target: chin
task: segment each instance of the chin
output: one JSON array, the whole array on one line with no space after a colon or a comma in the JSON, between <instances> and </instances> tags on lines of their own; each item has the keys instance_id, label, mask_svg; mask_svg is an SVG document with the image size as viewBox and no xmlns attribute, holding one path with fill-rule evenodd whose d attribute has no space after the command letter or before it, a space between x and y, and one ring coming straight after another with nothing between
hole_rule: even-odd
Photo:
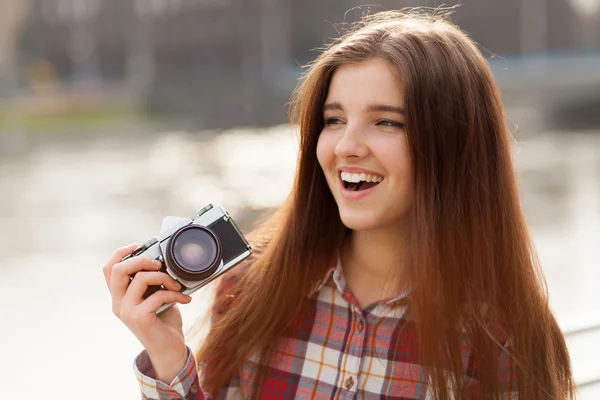
<instances>
[{"instance_id":1,"label":"chin","mask_svg":"<svg viewBox=\"0 0 600 400\"><path fill-rule=\"evenodd\" d=\"M365 207L355 208L338 208L341 221L348 229L355 231L371 231L381 229L390 229L394 230L398 229L403 230L407 227L410 210L409 206L403 209L388 211L384 209L377 210L369 209Z\"/></svg>"},{"instance_id":2,"label":"chin","mask_svg":"<svg viewBox=\"0 0 600 400\"><path fill-rule=\"evenodd\" d=\"M372 230L385 225L385 222L380 220L380 219L370 213L360 212L343 212L343 210L340 214L340 218L343 224L349 229L356 231L365 231Z\"/></svg>"}]
</instances>

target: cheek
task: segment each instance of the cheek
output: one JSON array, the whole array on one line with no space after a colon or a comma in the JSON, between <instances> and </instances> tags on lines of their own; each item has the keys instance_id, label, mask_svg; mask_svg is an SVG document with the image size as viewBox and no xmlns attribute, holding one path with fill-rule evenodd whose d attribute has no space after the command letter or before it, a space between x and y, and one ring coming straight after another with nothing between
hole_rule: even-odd
<instances>
[{"instance_id":1,"label":"cheek","mask_svg":"<svg viewBox=\"0 0 600 400\"><path fill-rule=\"evenodd\" d=\"M321 167L326 173L330 166L333 161L334 155L335 144L333 144L331 138L326 135L321 134L318 139L316 151L318 161Z\"/></svg>"},{"instance_id":2,"label":"cheek","mask_svg":"<svg viewBox=\"0 0 600 400\"><path fill-rule=\"evenodd\" d=\"M406 188L407 185L412 187L412 164L408 148L405 142L401 141L402 142L389 142L384 146L379 146L378 158L388 173L394 176L395 183L399 184Z\"/></svg>"}]
</instances>

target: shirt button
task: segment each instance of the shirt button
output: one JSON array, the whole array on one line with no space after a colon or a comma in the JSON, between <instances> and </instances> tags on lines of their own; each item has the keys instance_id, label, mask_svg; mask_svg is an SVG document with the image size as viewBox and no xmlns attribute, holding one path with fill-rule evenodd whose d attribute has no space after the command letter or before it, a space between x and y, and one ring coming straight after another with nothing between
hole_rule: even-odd
<instances>
[{"instance_id":1,"label":"shirt button","mask_svg":"<svg viewBox=\"0 0 600 400\"><path fill-rule=\"evenodd\" d=\"M349 377L345 382L345 386L347 390L350 390L354 385L354 379L351 377Z\"/></svg>"},{"instance_id":2,"label":"shirt button","mask_svg":"<svg viewBox=\"0 0 600 400\"><path fill-rule=\"evenodd\" d=\"M199 390L199 389L198 385L194 383L190 388L190 392L194 394L198 392Z\"/></svg>"},{"instance_id":3,"label":"shirt button","mask_svg":"<svg viewBox=\"0 0 600 400\"><path fill-rule=\"evenodd\" d=\"M358 332L362 332L364 328L364 322L361 320L359 320L357 324L357 328Z\"/></svg>"}]
</instances>

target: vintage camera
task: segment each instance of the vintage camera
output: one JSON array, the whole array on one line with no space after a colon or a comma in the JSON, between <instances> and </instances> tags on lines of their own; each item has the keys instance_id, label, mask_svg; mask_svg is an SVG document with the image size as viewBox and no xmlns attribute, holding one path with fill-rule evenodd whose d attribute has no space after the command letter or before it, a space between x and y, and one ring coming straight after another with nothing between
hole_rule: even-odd
<instances>
[{"instance_id":1,"label":"vintage camera","mask_svg":"<svg viewBox=\"0 0 600 400\"><path fill-rule=\"evenodd\" d=\"M162 222L159 235L151 239L122 260L137 256L142 256L161 261L162 265L161 271L168 274L182 285L181 292L188 295L196 291L227 271L252 254L251 247L227 212L220 206L209 204L198 211L197 218L192 219L179 217L165 217ZM166 289L162 286L149 286L143 298L146 298L157 291ZM158 314L170 307L173 303L162 305L157 311Z\"/></svg>"}]
</instances>

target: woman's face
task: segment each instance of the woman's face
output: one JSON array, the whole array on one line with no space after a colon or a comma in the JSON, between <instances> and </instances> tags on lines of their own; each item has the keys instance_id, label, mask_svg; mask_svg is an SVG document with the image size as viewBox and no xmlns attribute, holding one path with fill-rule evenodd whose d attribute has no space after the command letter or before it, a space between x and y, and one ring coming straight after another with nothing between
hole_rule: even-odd
<instances>
[{"instance_id":1,"label":"woman's face","mask_svg":"<svg viewBox=\"0 0 600 400\"><path fill-rule=\"evenodd\" d=\"M332 78L323 109L325 125L318 139L317 157L338 207L341 219L345 226L353 230L369 230L383 228L402 228L412 204L413 194L412 168L404 125L404 107L403 90L394 77L392 67L384 60L375 59L359 63L344 65L338 68Z\"/></svg>"}]
</instances>

